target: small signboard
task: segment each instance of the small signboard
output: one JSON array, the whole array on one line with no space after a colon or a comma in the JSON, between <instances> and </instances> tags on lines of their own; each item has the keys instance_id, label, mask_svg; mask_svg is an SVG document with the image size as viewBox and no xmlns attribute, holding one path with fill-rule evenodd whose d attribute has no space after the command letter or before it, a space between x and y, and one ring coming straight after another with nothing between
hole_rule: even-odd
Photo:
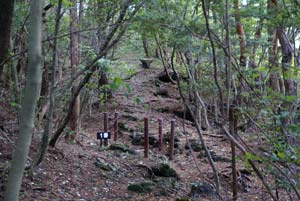
<instances>
[{"instance_id":1,"label":"small signboard","mask_svg":"<svg viewBox=\"0 0 300 201\"><path fill-rule=\"evenodd\" d=\"M110 139L111 137L111 133L107 131L103 132L105 131L100 131L102 132L97 132L97 139Z\"/></svg>"}]
</instances>

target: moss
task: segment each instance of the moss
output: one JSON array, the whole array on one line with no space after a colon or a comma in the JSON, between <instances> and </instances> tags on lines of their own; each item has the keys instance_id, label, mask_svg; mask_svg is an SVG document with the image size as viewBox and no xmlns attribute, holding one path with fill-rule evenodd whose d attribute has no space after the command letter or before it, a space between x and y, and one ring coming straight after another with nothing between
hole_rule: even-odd
<instances>
[{"instance_id":1,"label":"moss","mask_svg":"<svg viewBox=\"0 0 300 201\"><path fill-rule=\"evenodd\" d=\"M128 190L133 192L140 193L148 193L152 192L153 188L153 183L151 182L140 182L142 183L131 184L128 186Z\"/></svg>"},{"instance_id":2,"label":"moss","mask_svg":"<svg viewBox=\"0 0 300 201\"><path fill-rule=\"evenodd\" d=\"M199 152L203 150L204 150L204 148L201 143L201 142L194 139L192 139L191 141L190 139L190 144L193 151L195 152ZM185 148L185 149L189 149L189 147L188 143L186 143Z\"/></svg>"},{"instance_id":3,"label":"moss","mask_svg":"<svg viewBox=\"0 0 300 201\"><path fill-rule=\"evenodd\" d=\"M130 149L127 145L121 144L111 144L109 148L109 150L118 150L126 153L127 152L131 154L136 154L135 150Z\"/></svg>"},{"instance_id":4,"label":"moss","mask_svg":"<svg viewBox=\"0 0 300 201\"><path fill-rule=\"evenodd\" d=\"M179 177L176 171L167 164L160 164L160 166L158 167L153 167L151 168L153 173L155 176L168 177L173 177L179 179Z\"/></svg>"},{"instance_id":5,"label":"moss","mask_svg":"<svg viewBox=\"0 0 300 201\"><path fill-rule=\"evenodd\" d=\"M190 193L192 197L193 197L210 196L215 194L215 191L213 187L209 184L205 182L195 182L194 184L193 182L191 189L191 193Z\"/></svg>"},{"instance_id":6,"label":"moss","mask_svg":"<svg viewBox=\"0 0 300 201\"><path fill-rule=\"evenodd\" d=\"M176 198L176 200L174 201L190 201L192 199L188 198Z\"/></svg>"}]
</instances>

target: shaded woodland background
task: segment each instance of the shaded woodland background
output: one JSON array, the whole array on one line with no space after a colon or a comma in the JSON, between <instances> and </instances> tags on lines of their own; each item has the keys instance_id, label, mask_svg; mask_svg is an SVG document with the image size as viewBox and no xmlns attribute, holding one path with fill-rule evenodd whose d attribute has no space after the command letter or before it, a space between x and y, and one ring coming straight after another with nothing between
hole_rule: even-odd
<instances>
[{"instance_id":1,"label":"shaded woodland background","mask_svg":"<svg viewBox=\"0 0 300 201\"><path fill-rule=\"evenodd\" d=\"M299 88L300 45L299 41L300 1L294 0L132 0L55 0L46 1L30 0L16 1L0 0L0 7L0 176L0 198L9 201L14 200L73 199L100 200L102 195L109 200L117 200L116 195L121 195L118 199L147 200L195 200L199 199L218 200L300 200L299 188L300 141ZM164 157L170 147L168 140L165 145L165 153L161 153L154 145L150 162L138 151L143 143L136 143L136 133L143 139L143 117L150 117L152 126L160 116L164 118L164 133L168 132L170 119L176 119L176 137L179 143L174 162ZM104 128L100 124L103 112L111 112L110 121L115 110L120 112L119 134L121 150L128 153L137 151L137 156L112 155L111 149L115 144L111 141L108 148L99 149L94 133ZM111 181L113 194L106 195L103 189L97 195L87 189L82 193L56 195L61 186L49 189L40 186L57 176L54 170L72 177L71 181L79 185L85 181L85 186L105 185L100 182ZM160 188L158 180L144 177L147 171L159 178L155 173L158 164L168 165L177 171L164 195L147 190L148 186ZM101 175L99 180L88 183L89 179L99 176L97 167L116 163L126 176L119 175L124 181L119 189L115 186L118 182L113 174L107 178ZM128 185L134 177L128 176L130 172L137 172L136 178L149 181L142 189L141 195L127 193L131 189ZM83 182L74 178L74 165L80 160L78 167L89 170L82 174ZM46 193L40 197L34 193L35 189ZM79 193L78 186L68 190ZM252 187L245 187L244 182L253 183ZM42 171L52 176L44 179ZM196 152L201 152L203 156L195 157ZM32 180L40 185L32 187ZM114 172L113 167L109 166L109 171ZM158 129L153 125L152 130Z\"/></svg>"}]
</instances>

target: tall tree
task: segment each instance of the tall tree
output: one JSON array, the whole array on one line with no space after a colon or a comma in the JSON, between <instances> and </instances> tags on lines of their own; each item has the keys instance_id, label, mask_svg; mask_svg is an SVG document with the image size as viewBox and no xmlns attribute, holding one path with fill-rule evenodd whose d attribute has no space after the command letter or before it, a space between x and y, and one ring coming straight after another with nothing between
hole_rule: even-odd
<instances>
[{"instance_id":1,"label":"tall tree","mask_svg":"<svg viewBox=\"0 0 300 201\"><path fill-rule=\"evenodd\" d=\"M13 13L14 8L15 0L1 0L0 3L0 79L2 74L5 61L7 58L9 48L10 44L11 27L12 23Z\"/></svg>"},{"instance_id":2,"label":"tall tree","mask_svg":"<svg viewBox=\"0 0 300 201\"><path fill-rule=\"evenodd\" d=\"M42 66L43 58L42 60L41 41L42 16L43 0L32 0L30 6L29 28L28 51L28 57L27 78L26 85L24 91L24 96L20 113L20 131L18 137L16 141L15 150L14 156L11 165L11 167L8 178L8 182L6 186L5 196L4 201L15 201L19 200L19 193L22 181L25 166L29 151L30 143L31 145L32 134L34 126L35 112L40 92L42 76Z\"/></svg>"},{"instance_id":3,"label":"tall tree","mask_svg":"<svg viewBox=\"0 0 300 201\"><path fill-rule=\"evenodd\" d=\"M77 13L77 0L72 0L73 6L70 11L71 22L70 25L70 45L71 61L72 77L74 77L76 73L77 69L79 65L79 54L78 39L79 39L77 31L78 22ZM79 123L80 102L80 95L78 95L75 102L70 120L70 128L72 132L70 136L70 133L66 135L67 139L69 136L72 140L74 140L79 128L78 122ZM76 88L78 84L79 83L75 81L72 87L72 91L73 95Z\"/></svg>"}]
</instances>

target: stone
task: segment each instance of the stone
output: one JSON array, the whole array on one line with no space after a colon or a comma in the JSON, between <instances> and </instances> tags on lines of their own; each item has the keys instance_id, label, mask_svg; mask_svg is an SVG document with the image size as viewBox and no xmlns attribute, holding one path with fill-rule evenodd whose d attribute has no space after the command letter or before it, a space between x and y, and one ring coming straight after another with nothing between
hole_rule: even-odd
<instances>
[{"instance_id":1,"label":"stone","mask_svg":"<svg viewBox=\"0 0 300 201\"><path fill-rule=\"evenodd\" d=\"M111 144L108 149L111 150L116 150L121 151L125 153L134 154L135 156L136 152L136 151L132 149L130 149L127 145L121 144Z\"/></svg>"},{"instance_id":2,"label":"stone","mask_svg":"<svg viewBox=\"0 0 300 201\"><path fill-rule=\"evenodd\" d=\"M174 148L179 148L180 146L180 141L179 137L175 135L174 140ZM164 143L166 144L170 144L170 132L166 132L168 133L164 136Z\"/></svg>"},{"instance_id":3,"label":"stone","mask_svg":"<svg viewBox=\"0 0 300 201\"><path fill-rule=\"evenodd\" d=\"M159 189L159 192L158 192L160 196L168 196L170 191L171 190L175 188L176 183L177 179L173 177L157 177L152 180L155 182L157 189Z\"/></svg>"},{"instance_id":4,"label":"stone","mask_svg":"<svg viewBox=\"0 0 300 201\"><path fill-rule=\"evenodd\" d=\"M190 195L193 198L197 198L205 196L211 196L215 194L216 193L213 187L209 184L205 182L194 182L196 183L192 183Z\"/></svg>"},{"instance_id":5,"label":"stone","mask_svg":"<svg viewBox=\"0 0 300 201\"><path fill-rule=\"evenodd\" d=\"M152 172L155 176L164 177L173 177L177 179L178 180L179 180L179 176L176 171L167 164L162 163L158 166L155 166L151 167L151 171L150 174L152 174Z\"/></svg>"},{"instance_id":6,"label":"stone","mask_svg":"<svg viewBox=\"0 0 300 201\"><path fill-rule=\"evenodd\" d=\"M171 80L165 71L163 71L158 74L158 79L163 82L167 83L168 82L172 82ZM170 71L168 71L168 72L170 76L174 81L176 80L176 76L174 72Z\"/></svg>"},{"instance_id":7,"label":"stone","mask_svg":"<svg viewBox=\"0 0 300 201\"><path fill-rule=\"evenodd\" d=\"M120 129L125 131L129 131L129 129L128 124L121 122L120 121L119 126Z\"/></svg>"},{"instance_id":8,"label":"stone","mask_svg":"<svg viewBox=\"0 0 300 201\"><path fill-rule=\"evenodd\" d=\"M148 193L152 192L154 183L150 181L146 181L146 182L137 183L131 184L129 184L128 189L130 191L138 193Z\"/></svg>"},{"instance_id":9,"label":"stone","mask_svg":"<svg viewBox=\"0 0 300 201\"><path fill-rule=\"evenodd\" d=\"M204 148L201 142L199 141L201 140L192 139L190 140L189 140L191 147L194 152L199 152L204 150ZM187 142L185 145L185 149L188 150L189 148L189 146Z\"/></svg>"},{"instance_id":10,"label":"stone","mask_svg":"<svg viewBox=\"0 0 300 201\"><path fill-rule=\"evenodd\" d=\"M116 167L112 164L107 163L103 160L101 158L97 157L96 160L95 165L101 169L107 171L116 171Z\"/></svg>"},{"instance_id":11,"label":"stone","mask_svg":"<svg viewBox=\"0 0 300 201\"><path fill-rule=\"evenodd\" d=\"M151 63L155 60L152 58L141 58L140 60L142 64L142 67L145 68L150 68Z\"/></svg>"},{"instance_id":12,"label":"stone","mask_svg":"<svg viewBox=\"0 0 300 201\"><path fill-rule=\"evenodd\" d=\"M143 133L139 133L133 132L130 137L131 137L132 140L131 141L132 144L135 145L144 145L144 135ZM155 147L158 147L158 142L157 138L152 135L150 136L149 137L149 145L151 145Z\"/></svg>"},{"instance_id":13,"label":"stone","mask_svg":"<svg viewBox=\"0 0 300 201\"><path fill-rule=\"evenodd\" d=\"M231 158L230 160L229 158L217 155L214 151L210 150L210 152L212 159L216 162L231 162ZM204 150L196 157L200 158L207 157L207 156Z\"/></svg>"}]
</instances>

